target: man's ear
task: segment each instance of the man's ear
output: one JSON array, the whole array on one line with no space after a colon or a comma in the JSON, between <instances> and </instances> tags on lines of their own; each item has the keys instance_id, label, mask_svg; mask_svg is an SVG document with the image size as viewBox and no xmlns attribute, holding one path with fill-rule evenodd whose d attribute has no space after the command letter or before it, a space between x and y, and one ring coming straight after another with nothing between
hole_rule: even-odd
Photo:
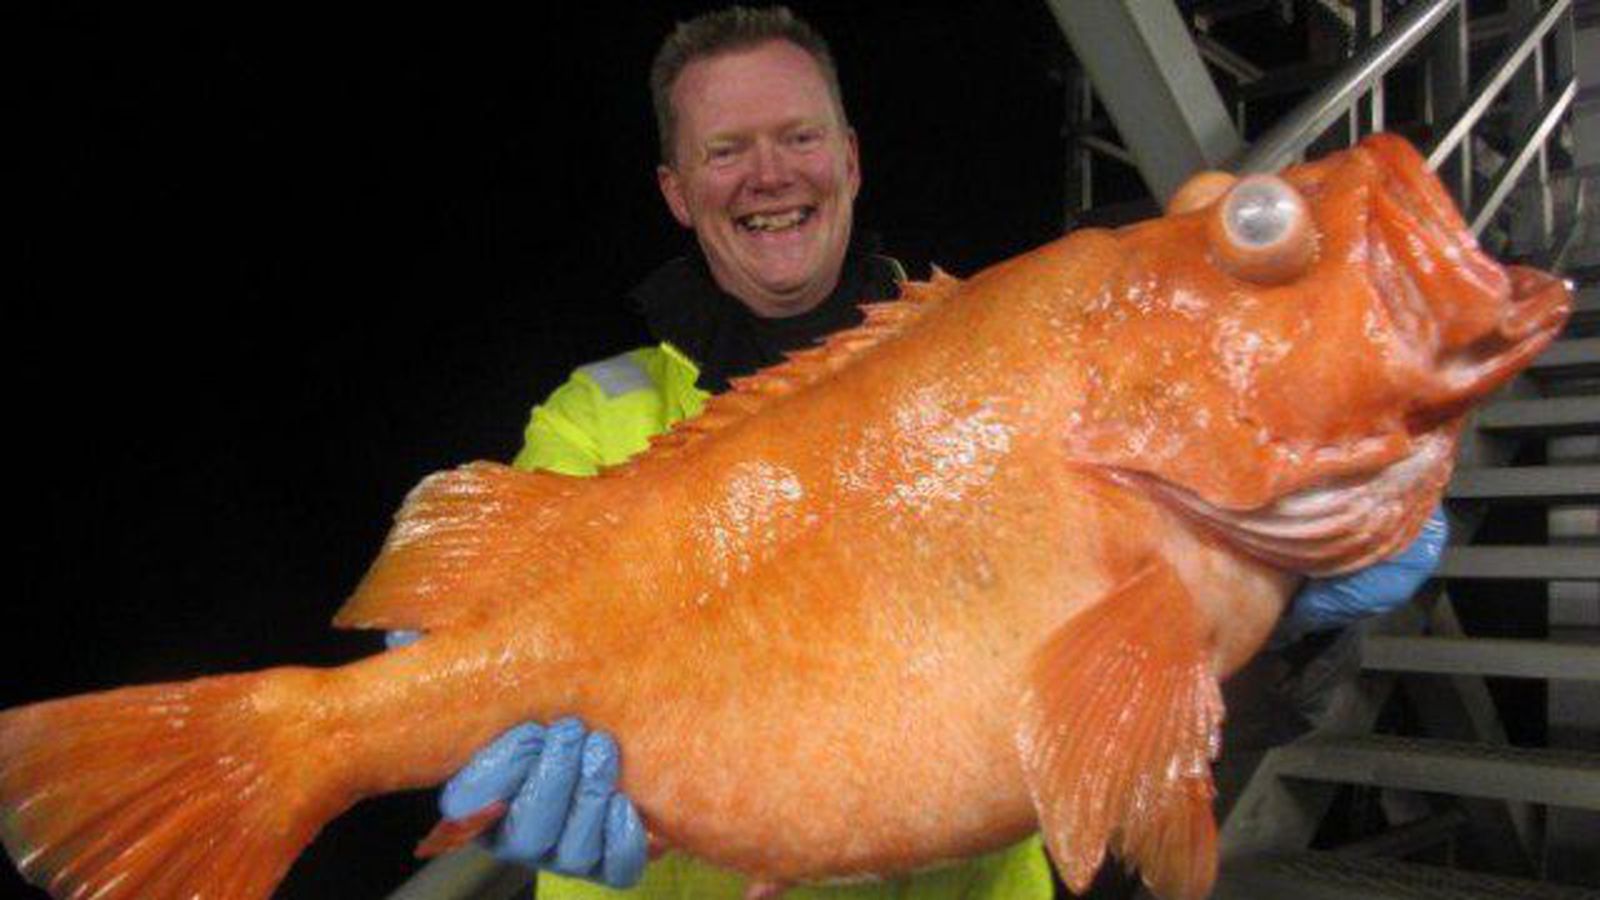
<instances>
[{"instance_id":1,"label":"man's ear","mask_svg":"<svg viewBox=\"0 0 1600 900\"><path fill-rule=\"evenodd\" d=\"M862 181L857 134L854 129L847 127L845 131L847 159L847 174L850 186L850 196L853 201L859 192Z\"/></svg>"},{"instance_id":2,"label":"man's ear","mask_svg":"<svg viewBox=\"0 0 1600 900\"><path fill-rule=\"evenodd\" d=\"M693 218L684 191L684 186L681 178L673 168L665 164L657 166L658 186L674 218L685 228L693 228Z\"/></svg>"}]
</instances>

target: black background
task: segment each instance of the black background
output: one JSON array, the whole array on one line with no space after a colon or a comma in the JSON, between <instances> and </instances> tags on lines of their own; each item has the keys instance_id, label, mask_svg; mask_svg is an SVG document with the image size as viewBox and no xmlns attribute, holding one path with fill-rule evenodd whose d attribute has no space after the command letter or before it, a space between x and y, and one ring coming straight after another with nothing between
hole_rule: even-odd
<instances>
[{"instance_id":1,"label":"black background","mask_svg":"<svg viewBox=\"0 0 1600 900\"><path fill-rule=\"evenodd\" d=\"M630 284L688 244L655 192L655 134L645 83L650 56L672 22L709 4L525 4L497 13L296 10L277 5L156 12L54 5L25 15L16 35L23 95L9 144L21 151L9 205L21 234L21 282L7 313L10 514L19 533L0 646L0 706L125 684L292 663L335 664L374 651L376 635L336 633L325 624L369 562L403 493L424 474L477 458L506 459L516 451L529 408L574 366L642 342L639 326L620 298ZM1049 239L1060 231L1064 39L1038 0L961 3L794 3L832 41L862 151L865 183L856 220L919 273L932 261L962 275ZM410 844L433 820L431 793L369 801L332 825L297 864L279 897L381 897L411 871ZM0 896L28 896L10 867L2 867Z\"/></svg>"}]
</instances>

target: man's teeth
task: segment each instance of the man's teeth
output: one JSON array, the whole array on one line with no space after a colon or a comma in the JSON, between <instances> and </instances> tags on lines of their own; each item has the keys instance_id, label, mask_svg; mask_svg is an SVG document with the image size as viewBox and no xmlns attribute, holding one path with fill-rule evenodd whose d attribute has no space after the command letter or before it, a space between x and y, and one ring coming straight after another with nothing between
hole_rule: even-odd
<instances>
[{"instance_id":1,"label":"man's teeth","mask_svg":"<svg viewBox=\"0 0 1600 900\"><path fill-rule=\"evenodd\" d=\"M810 208L803 208L781 213L767 214L754 214L740 218L740 224L746 229L756 231L775 231L795 226L799 224L810 216Z\"/></svg>"}]
</instances>

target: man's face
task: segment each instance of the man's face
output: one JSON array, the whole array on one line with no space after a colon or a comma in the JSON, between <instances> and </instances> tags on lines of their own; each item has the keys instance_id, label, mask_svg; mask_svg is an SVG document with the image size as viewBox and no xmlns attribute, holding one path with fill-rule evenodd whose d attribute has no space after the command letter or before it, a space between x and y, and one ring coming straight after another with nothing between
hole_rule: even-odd
<instances>
[{"instance_id":1,"label":"man's face","mask_svg":"<svg viewBox=\"0 0 1600 900\"><path fill-rule=\"evenodd\" d=\"M763 317L793 316L817 306L836 286L852 225L852 207L860 182L856 140L833 103L821 71L806 51L786 41L776 40L758 46L692 62L682 70L670 94L676 118L675 164L657 169L660 187L677 221L695 231L717 284Z\"/></svg>"}]
</instances>

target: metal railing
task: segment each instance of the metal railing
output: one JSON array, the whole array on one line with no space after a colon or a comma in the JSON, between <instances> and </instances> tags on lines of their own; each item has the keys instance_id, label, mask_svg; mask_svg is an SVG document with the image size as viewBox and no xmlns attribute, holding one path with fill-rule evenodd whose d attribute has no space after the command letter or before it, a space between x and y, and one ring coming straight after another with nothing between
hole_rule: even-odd
<instances>
[{"instance_id":1,"label":"metal railing","mask_svg":"<svg viewBox=\"0 0 1600 900\"><path fill-rule=\"evenodd\" d=\"M1253 143L1234 166L1241 172L1271 171L1300 159L1312 148L1328 149L1328 131L1339 122L1358 122L1361 105L1382 97L1385 75L1408 63L1425 67L1425 126L1431 139L1426 154L1430 167L1441 173L1476 234L1481 236L1508 210L1506 202L1520 190L1527 196L1504 225L1500 251L1538 258L1547 266L1558 265L1561 250L1581 223L1586 204L1581 179L1572 179L1570 201L1560 205L1568 214L1557 224L1550 180L1550 143L1567 120L1578 91L1572 50L1575 32L1572 0L1512 0L1510 10L1493 23L1507 41L1500 57L1469 92L1464 90L1469 48L1467 6L1464 0L1419 0L1408 5L1377 37L1358 50L1339 73ZM1495 154L1504 160L1492 173L1481 172L1473 140L1475 132L1492 116L1513 122L1513 133ZM1369 114L1369 123L1381 127L1385 119L1380 109ZM1488 186L1478 200L1478 178L1487 176ZM1353 141L1361 129L1352 126L1349 136Z\"/></svg>"},{"instance_id":2,"label":"metal railing","mask_svg":"<svg viewBox=\"0 0 1600 900\"><path fill-rule=\"evenodd\" d=\"M1569 124L1577 93L1574 54L1576 27L1572 0L1508 0L1505 11L1477 30L1466 0L1415 0L1358 49L1339 73L1276 123L1238 158L1237 170L1270 171L1314 153L1354 143L1363 132L1385 128L1385 79L1403 68L1409 77L1394 82L1424 93L1420 117L1397 126L1424 149L1428 163L1448 186L1474 233L1496 255L1527 258L1543 268L1558 268L1574 236L1583 230L1586 201L1583 178L1571 177L1558 197L1551 177L1556 167L1572 167ZM1270 753L1223 828L1224 855L1240 858L1307 848L1333 800L1331 792L1291 796L1281 785ZM1339 701L1328 705L1338 714L1318 726L1326 733L1370 733L1395 679L1370 677L1357 687L1352 673ZM1493 849L1509 858L1530 850L1536 841L1522 806L1511 805L1487 814L1481 805L1468 808L1476 826L1504 837L1506 846ZM1495 716L1480 681L1470 688L1483 696L1456 701L1473 716ZM1487 66L1468 64L1474 48L1498 46L1500 55ZM1381 17L1384 4L1366 0L1356 5L1367 17ZM1492 733L1499 724L1478 720L1473 729ZM1456 539L1470 534L1470 523L1457 525ZM1433 610L1449 612L1448 597ZM1473 71L1481 72L1475 84L1467 84ZM1430 701L1413 698L1418 709ZM1467 691L1456 678L1453 690Z\"/></svg>"}]
</instances>

